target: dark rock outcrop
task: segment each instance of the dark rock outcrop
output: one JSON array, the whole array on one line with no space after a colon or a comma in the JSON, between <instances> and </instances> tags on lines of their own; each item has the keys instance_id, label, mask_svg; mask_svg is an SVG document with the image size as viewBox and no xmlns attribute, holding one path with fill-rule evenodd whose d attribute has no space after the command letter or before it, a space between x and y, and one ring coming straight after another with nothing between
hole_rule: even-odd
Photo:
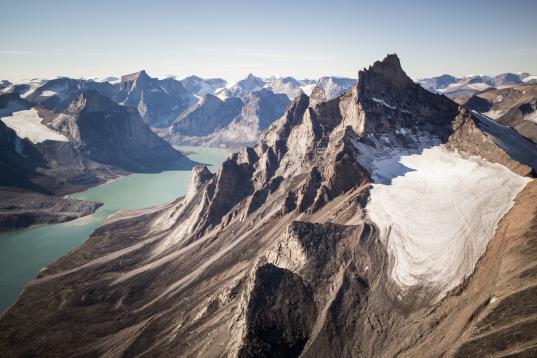
<instances>
[{"instance_id":1,"label":"dark rock outcrop","mask_svg":"<svg viewBox=\"0 0 537 358\"><path fill-rule=\"evenodd\" d=\"M58 223L69 221L91 214L103 204L91 201L67 199L59 197L12 189L13 188L0 188L0 232L11 231L35 225Z\"/></svg>"}]
</instances>

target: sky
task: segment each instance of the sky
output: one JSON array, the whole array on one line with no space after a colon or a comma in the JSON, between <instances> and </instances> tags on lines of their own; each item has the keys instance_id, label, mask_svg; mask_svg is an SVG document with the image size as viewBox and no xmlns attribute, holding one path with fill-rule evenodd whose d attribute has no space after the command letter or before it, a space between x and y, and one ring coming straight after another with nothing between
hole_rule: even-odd
<instances>
[{"instance_id":1,"label":"sky","mask_svg":"<svg viewBox=\"0 0 537 358\"><path fill-rule=\"evenodd\" d=\"M455 75L476 74L493 74L524 71L537 74L537 0L393 0L324 0L262 0L193 0L189 1L139 0L126 1L114 0L0 0L0 79L17 80L31 78L118 76L144 69L153 77L197 75L203 77L220 77L235 81L251 73L261 76L290 75L299 78L315 78L325 75L356 77L359 70L390 53L397 53L407 74L415 79L448 73Z\"/></svg>"}]
</instances>

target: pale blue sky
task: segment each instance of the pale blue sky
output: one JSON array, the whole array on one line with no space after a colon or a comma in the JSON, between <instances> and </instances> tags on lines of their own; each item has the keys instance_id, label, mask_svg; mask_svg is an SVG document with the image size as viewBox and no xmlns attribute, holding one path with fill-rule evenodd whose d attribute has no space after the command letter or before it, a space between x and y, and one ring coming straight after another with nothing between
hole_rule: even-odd
<instances>
[{"instance_id":1,"label":"pale blue sky","mask_svg":"<svg viewBox=\"0 0 537 358\"><path fill-rule=\"evenodd\" d=\"M526 71L537 74L537 0L443 0L358 1L344 0L318 1L198 0L194 1L44 0L0 0L0 79L14 79L63 75L79 77L118 75L145 69L153 76L177 75L181 77L192 74L208 77L218 76L233 80L241 78L250 72L264 76L275 74L314 78L323 75L355 76L359 69L394 51L398 54L407 73L414 78L449 73L457 75L476 73L494 74L507 71Z\"/></svg>"}]
</instances>

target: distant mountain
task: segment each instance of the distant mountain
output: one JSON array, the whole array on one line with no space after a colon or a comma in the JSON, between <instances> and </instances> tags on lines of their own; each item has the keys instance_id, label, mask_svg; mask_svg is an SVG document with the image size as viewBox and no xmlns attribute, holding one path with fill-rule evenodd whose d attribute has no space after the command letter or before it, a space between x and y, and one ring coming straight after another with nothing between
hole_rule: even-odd
<instances>
[{"instance_id":1,"label":"distant mountain","mask_svg":"<svg viewBox=\"0 0 537 358\"><path fill-rule=\"evenodd\" d=\"M34 89L31 93L27 93L24 97L28 101L34 105L40 105L50 110L57 111L62 111L66 109L76 96L82 91L94 90L107 97L113 97L117 91L117 87L107 82L97 82L92 80L76 79L64 77L47 81L42 85Z\"/></svg>"},{"instance_id":2,"label":"distant mountain","mask_svg":"<svg viewBox=\"0 0 537 358\"><path fill-rule=\"evenodd\" d=\"M512 73L506 73L495 76L490 81L493 86L494 87L498 88L505 87L510 87L519 85L524 83L521 77L521 75L519 75Z\"/></svg>"},{"instance_id":3,"label":"distant mountain","mask_svg":"<svg viewBox=\"0 0 537 358\"><path fill-rule=\"evenodd\" d=\"M328 77L322 77L317 81L316 86L323 90L327 100L333 99L349 89L356 83L356 79L347 78L330 76Z\"/></svg>"},{"instance_id":4,"label":"distant mountain","mask_svg":"<svg viewBox=\"0 0 537 358\"><path fill-rule=\"evenodd\" d=\"M213 94L219 89L225 88L227 84L225 80L217 78L205 79L201 78L197 76L190 76L185 78L180 81L183 86L188 92L193 94L197 96L203 96L207 94Z\"/></svg>"},{"instance_id":5,"label":"distant mountain","mask_svg":"<svg viewBox=\"0 0 537 358\"><path fill-rule=\"evenodd\" d=\"M431 78L423 79L419 80L421 85L426 89L433 92L437 92L440 90L444 89L453 84L455 84L461 80L451 75L445 74L440 76Z\"/></svg>"},{"instance_id":6,"label":"distant mountain","mask_svg":"<svg viewBox=\"0 0 537 358\"><path fill-rule=\"evenodd\" d=\"M45 79L31 79L29 80L23 80L16 83L12 83L8 81L3 82L7 85L0 87L0 93L15 93L19 94L23 98L31 94L34 90L38 88L48 81Z\"/></svg>"},{"instance_id":7,"label":"distant mountain","mask_svg":"<svg viewBox=\"0 0 537 358\"><path fill-rule=\"evenodd\" d=\"M195 96L187 91L181 82L172 78L168 78L161 80L148 76L145 71L130 74L121 77L118 93L112 98L121 105L136 108L145 122L151 126L156 127L163 127L168 125L181 113L191 105L196 102Z\"/></svg>"},{"instance_id":8,"label":"distant mountain","mask_svg":"<svg viewBox=\"0 0 537 358\"><path fill-rule=\"evenodd\" d=\"M264 88L268 89L277 94L286 94L289 98L291 100L305 92L302 90L311 82L307 80L298 80L292 77L276 77L274 76L267 79Z\"/></svg>"},{"instance_id":9,"label":"distant mountain","mask_svg":"<svg viewBox=\"0 0 537 358\"><path fill-rule=\"evenodd\" d=\"M490 88L502 88L516 86L533 80L535 76L532 76L527 73L504 73L493 77L486 75L471 75L459 78L446 74L441 76L429 78L419 79L418 82L424 88L434 93L441 93L458 102L463 103L468 100L471 96L475 94Z\"/></svg>"},{"instance_id":10,"label":"distant mountain","mask_svg":"<svg viewBox=\"0 0 537 358\"><path fill-rule=\"evenodd\" d=\"M171 132L174 136L195 137L205 137L217 130L224 128L235 118L239 115L244 103L239 98L233 97L223 100L211 94L206 94L201 100L178 117L173 123L170 128Z\"/></svg>"},{"instance_id":11,"label":"distant mountain","mask_svg":"<svg viewBox=\"0 0 537 358\"><path fill-rule=\"evenodd\" d=\"M320 101L334 98L349 89L356 81L356 79L328 76L316 80L299 80L292 77L276 77L262 78L252 74L232 85L219 78L204 79L197 76L189 76L179 81L172 77L162 79L152 78L144 70L120 77L109 77L89 79L74 79L63 77L47 81L39 80L16 84L4 82L0 93L12 92L22 94L32 105L42 107L54 112L65 112L70 104L84 92L93 90L122 106L136 109L142 118L155 132L175 144L196 144L236 146L255 142L259 134L275 120L282 116L289 101L303 93L314 96L313 101Z\"/></svg>"},{"instance_id":12,"label":"distant mountain","mask_svg":"<svg viewBox=\"0 0 537 358\"><path fill-rule=\"evenodd\" d=\"M215 93L221 100L232 97L242 98L251 92L258 91L264 87L266 83L262 78L249 74L247 77L228 88L224 88Z\"/></svg>"},{"instance_id":13,"label":"distant mountain","mask_svg":"<svg viewBox=\"0 0 537 358\"><path fill-rule=\"evenodd\" d=\"M289 102L288 97L284 94L275 94L269 90L263 88L252 92L243 92L242 99L237 97L230 97L223 100L213 95L205 95L201 101L194 105L176 119L168 129L156 131L163 137L175 144L202 145L214 145L237 146L254 142L257 140L259 134L274 121L282 116Z\"/></svg>"}]
</instances>

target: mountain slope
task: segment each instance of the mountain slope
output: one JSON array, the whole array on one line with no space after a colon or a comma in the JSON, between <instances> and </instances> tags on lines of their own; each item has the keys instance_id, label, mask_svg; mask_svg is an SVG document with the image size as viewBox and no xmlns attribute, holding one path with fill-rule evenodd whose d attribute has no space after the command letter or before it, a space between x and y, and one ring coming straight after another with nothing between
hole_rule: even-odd
<instances>
[{"instance_id":1,"label":"mountain slope","mask_svg":"<svg viewBox=\"0 0 537 358\"><path fill-rule=\"evenodd\" d=\"M202 166L194 169L187 196L159 207L115 216L80 247L41 272L0 320L0 348L9 354L81 355L224 356L252 357L257 356L346 357L470 355L482 346L491 352L532 351L537 337L534 330L526 329L523 335L517 333L524 327L534 327L537 307L522 304L532 295L534 262L521 245L522 237L534 237L536 217L521 216L521 211L537 212L535 182L526 177L536 168L537 149L521 147L517 133L506 127L497 128L443 96L430 93L407 77L394 54L359 73L358 82L347 92L331 100L312 103L306 95L297 96L282 118L268 128L257 145L230 156L215 175ZM499 311L516 312L512 327ZM518 262L516 274L509 270ZM432 198L439 204L431 208Z\"/></svg>"},{"instance_id":2,"label":"mountain slope","mask_svg":"<svg viewBox=\"0 0 537 358\"><path fill-rule=\"evenodd\" d=\"M252 92L244 93L241 100L237 97L230 97L223 100L215 96L207 94L198 102L178 117L169 128L156 131L159 135L174 144L193 145L218 145L237 146L250 144L256 142L260 133L276 120L282 116L289 102L286 94L275 94L269 90L263 88Z\"/></svg>"}]
</instances>

